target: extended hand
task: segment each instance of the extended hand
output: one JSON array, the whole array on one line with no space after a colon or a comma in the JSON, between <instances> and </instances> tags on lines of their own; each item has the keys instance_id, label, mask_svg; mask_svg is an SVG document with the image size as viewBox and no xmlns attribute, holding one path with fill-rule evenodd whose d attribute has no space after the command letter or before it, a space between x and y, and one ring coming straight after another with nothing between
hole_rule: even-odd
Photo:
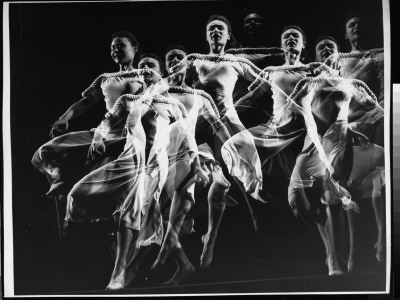
<instances>
[{"instance_id":1,"label":"extended hand","mask_svg":"<svg viewBox=\"0 0 400 300\"><path fill-rule=\"evenodd\" d=\"M68 130L69 124L67 119L66 119L63 118L58 120L51 125L51 128L49 136L52 138L54 138L57 136L62 134Z\"/></svg>"},{"instance_id":2,"label":"extended hand","mask_svg":"<svg viewBox=\"0 0 400 300\"><path fill-rule=\"evenodd\" d=\"M88 153L87 159L89 160L93 160L94 159L98 156L102 156L105 153L106 147L104 143L105 142L93 142L90 147Z\"/></svg>"}]
</instances>

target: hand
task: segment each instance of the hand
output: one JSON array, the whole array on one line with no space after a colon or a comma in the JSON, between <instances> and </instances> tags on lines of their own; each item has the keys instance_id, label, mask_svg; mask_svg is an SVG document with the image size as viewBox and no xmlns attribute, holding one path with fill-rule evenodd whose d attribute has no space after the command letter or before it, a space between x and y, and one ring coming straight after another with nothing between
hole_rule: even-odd
<instances>
[{"instance_id":1,"label":"hand","mask_svg":"<svg viewBox=\"0 0 400 300\"><path fill-rule=\"evenodd\" d=\"M98 156L102 156L105 153L106 147L103 141L99 142L93 142L90 147L88 153L87 159L89 160L93 160L94 159Z\"/></svg>"},{"instance_id":2,"label":"hand","mask_svg":"<svg viewBox=\"0 0 400 300\"><path fill-rule=\"evenodd\" d=\"M110 118L113 114L109 112L107 112L104 117L103 120L106 120Z\"/></svg>"},{"instance_id":3,"label":"hand","mask_svg":"<svg viewBox=\"0 0 400 300\"><path fill-rule=\"evenodd\" d=\"M51 125L51 129L49 135L51 138L55 138L57 136L62 134L68 130L69 126L68 120L64 118L58 120Z\"/></svg>"},{"instance_id":4,"label":"hand","mask_svg":"<svg viewBox=\"0 0 400 300\"><path fill-rule=\"evenodd\" d=\"M128 127L125 125L122 131L122 136L126 137L128 133Z\"/></svg>"},{"instance_id":5,"label":"hand","mask_svg":"<svg viewBox=\"0 0 400 300\"><path fill-rule=\"evenodd\" d=\"M199 169L196 175L196 182L198 182L202 187L206 187L207 186L209 182L209 178L203 167Z\"/></svg>"},{"instance_id":6,"label":"hand","mask_svg":"<svg viewBox=\"0 0 400 300\"><path fill-rule=\"evenodd\" d=\"M162 79L161 75L160 75L156 72L151 72L151 74L145 74L144 76L144 80L147 85L152 85L150 84L155 83Z\"/></svg>"}]
</instances>

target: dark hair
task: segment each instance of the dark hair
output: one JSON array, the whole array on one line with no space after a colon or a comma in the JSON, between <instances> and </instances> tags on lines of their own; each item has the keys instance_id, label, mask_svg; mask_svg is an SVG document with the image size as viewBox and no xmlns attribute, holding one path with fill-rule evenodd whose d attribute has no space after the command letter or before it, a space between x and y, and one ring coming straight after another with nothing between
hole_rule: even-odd
<instances>
[{"instance_id":1,"label":"dark hair","mask_svg":"<svg viewBox=\"0 0 400 300\"><path fill-rule=\"evenodd\" d=\"M136 37L133 33L127 31L121 30L122 31L117 31L112 34L111 37L112 41L115 38L119 37L120 38L127 38L131 44L131 45L135 47L135 46L139 48L140 44Z\"/></svg>"},{"instance_id":2,"label":"dark hair","mask_svg":"<svg viewBox=\"0 0 400 300\"><path fill-rule=\"evenodd\" d=\"M144 58L148 57L151 58L152 58L158 61L160 67L160 71L163 72L164 68L164 64L162 59L157 54L153 53L144 53L140 55L139 62Z\"/></svg>"},{"instance_id":3,"label":"dark hair","mask_svg":"<svg viewBox=\"0 0 400 300\"><path fill-rule=\"evenodd\" d=\"M300 32L302 35L304 45L306 46L307 40L306 36L302 28L296 25L288 25L286 26L285 26L281 33L281 36L286 30L290 29L294 29Z\"/></svg>"},{"instance_id":4,"label":"dark hair","mask_svg":"<svg viewBox=\"0 0 400 300\"><path fill-rule=\"evenodd\" d=\"M361 19L361 20L365 20L366 19L365 14L366 13L360 12L352 12L348 14L345 19L344 25L346 28L347 23L353 18L357 17Z\"/></svg>"},{"instance_id":5,"label":"dark hair","mask_svg":"<svg viewBox=\"0 0 400 300\"><path fill-rule=\"evenodd\" d=\"M339 52L340 47L337 41L334 37L326 35L327 36L321 36L317 37L317 38L314 44L314 50L317 45L317 44L323 40L330 40L336 44L338 50Z\"/></svg>"},{"instance_id":6,"label":"dark hair","mask_svg":"<svg viewBox=\"0 0 400 300\"><path fill-rule=\"evenodd\" d=\"M207 27L208 25L208 24L215 20L218 20L224 22L227 26L229 36L230 34L230 38L227 42L225 49L233 48L237 48L241 47L241 45L239 41L235 38L232 32L232 27L230 21L225 16L216 14L211 16L210 16L206 24Z\"/></svg>"},{"instance_id":7,"label":"dark hair","mask_svg":"<svg viewBox=\"0 0 400 300\"><path fill-rule=\"evenodd\" d=\"M264 16L260 13L261 12L255 9L246 9L243 16L243 20L248 16L251 14L256 14L260 16L262 19L263 17Z\"/></svg>"},{"instance_id":8,"label":"dark hair","mask_svg":"<svg viewBox=\"0 0 400 300\"><path fill-rule=\"evenodd\" d=\"M185 47L181 45L177 44L172 44L168 46L165 51L164 56L170 51L173 49L178 49L186 53L187 54L189 54L190 53L188 49Z\"/></svg>"},{"instance_id":9,"label":"dark hair","mask_svg":"<svg viewBox=\"0 0 400 300\"><path fill-rule=\"evenodd\" d=\"M225 16L221 15L213 15L211 16L210 16L206 24L206 26L210 23L215 20L218 20L223 22L227 25L228 31L228 32L231 36L232 32L232 27L230 22Z\"/></svg>"}]
</instances>

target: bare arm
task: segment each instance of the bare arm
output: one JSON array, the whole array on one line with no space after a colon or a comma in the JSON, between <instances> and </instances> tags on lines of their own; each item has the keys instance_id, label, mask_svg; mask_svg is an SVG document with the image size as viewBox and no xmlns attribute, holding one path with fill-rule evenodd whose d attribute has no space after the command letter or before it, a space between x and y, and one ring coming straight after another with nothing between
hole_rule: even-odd
<instances>
[{"instance_id":1,"label":"bare arm","mask_svg":"<svg viewBox=\"0 0 400 300\"><path fill-rule=\"evenodd\" d=\"M85 112L95 103L99 101L100 97L91 94L86 97L84 97L80 100L76 102L71 106L68 109L58 120L51 125L50 136L52 138L67 131L69 126L69 121L81 115Z\"/></svg>"},{"instance_id":2,"label":"bare arm","mask_svg":"<svg viewBox=\"0 0 400 300\"><path fill-rule=\"evenodd\" d=\"M105 152L106 148L105 143L104 145L103 140L107 135L113 126L113 124L117 123L120 119L123 113L126 109L126 105L124 100L120 98L116 102L111 110L107 112L104 118L95 131L91 146L90 147L88 153L88 159L94 159L97 155L101 156Z\"/></svg>"}]
</instances>

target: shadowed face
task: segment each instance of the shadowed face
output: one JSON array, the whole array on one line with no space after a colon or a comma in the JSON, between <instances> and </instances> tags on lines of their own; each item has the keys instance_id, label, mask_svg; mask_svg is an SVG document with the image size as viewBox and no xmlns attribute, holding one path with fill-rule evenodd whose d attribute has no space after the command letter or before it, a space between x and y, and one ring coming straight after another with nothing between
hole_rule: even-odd
<instances>
[{"instance_id":1,"label":"shadowed face","mask_svg":"<svg viewBox=\"0 0 400 300\"><path fill-rule=\"evenodd\" d=\"M247 32L251 34L254 33L259 32L263 24L263 18L259 15L255 13L252 13L245 17L244 22L244 27Z\"/></svg>"},{"instance_id":2,"label":"shadowed face","mask_svg":"<svg viewBox=\"0 0 400 300\"><path fill-rule=\"evenodd\" d=\"M139 69L151 69L159 74L161 74L160 64L159 63L157 59L150 57L145 57L141 59L138 65Z\"/></svg>"},{"instance_id":3,"label":"shadowed face","mask_svg":"<svg viewBox=\"0 0 400 300\"><path fill-rule=\"evenodd\" d=\"M174 66L182 60L187 54L183 51L179 49L172 49L166 54L165 61L165 62L167 70Z\"/></svg>"},{"instance_id":4,"label":"shadowed face","mask_svg":"<svg viewBox=\"0 0 400 300\"><path fill-rule=\"evenodd\" d=\"M316 54L316 61L321 62L323 62L331 55L338 52L338 49L336 43L329 39L324 39L317 43L315 50Z\"/></svg>"},{"instance_id":5,"label":"shadowed face","mask_svg":"<svg viewBox=\"0 0 400 300\"><path fill-rule=\"evenodd\" d=\"M362 19L358 17L353 17L355 18L351 18L346 24L346 33L345 38L350 40L349 41L351 42L355 40L357 40L363 35L365 27Z\"/></svg>"}]
</instances>

